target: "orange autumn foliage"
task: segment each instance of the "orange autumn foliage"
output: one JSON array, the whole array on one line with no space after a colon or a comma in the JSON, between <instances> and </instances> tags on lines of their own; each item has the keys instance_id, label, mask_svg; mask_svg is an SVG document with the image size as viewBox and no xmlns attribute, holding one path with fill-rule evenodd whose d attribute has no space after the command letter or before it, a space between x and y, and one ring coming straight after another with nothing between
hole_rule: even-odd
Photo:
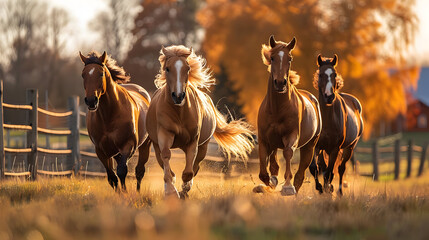
<instances>
[{"instance_id":1,"label":"orange autumn foliage","mask_svg":"<svg viewBox=\"0 0 429 240\"><path fill-rule=\"evenodd\" d=\"M297 39L297 45L293 53L294 58L291 68L302 77L298 88L306 89L317 95L317 91L312 86L313 75L317 68L316 59L318 54L329 57L336 53L339 57L338 71L345 79L343 91L357 96L362 102L366 127L365 137L369 137L373 128L381 121L389 121L405 111L405 89L416 85L419 69L406 66L404 53L413 40L418 21L411 7L415 0L340 0L334 1L300 0L273 1L269 0L207 0L206 6L198 12L197 19L206 31L203 48L210 66L218 73L221 65L239 96L239 104L243 105L243 112L251 123L255 125L258 108L266 92L268 77L268 73L261 60L260 51L262 44L267 44L269 35L274 34L278 40L289 41L294 35Z\"/></svg>"}]
</instances>

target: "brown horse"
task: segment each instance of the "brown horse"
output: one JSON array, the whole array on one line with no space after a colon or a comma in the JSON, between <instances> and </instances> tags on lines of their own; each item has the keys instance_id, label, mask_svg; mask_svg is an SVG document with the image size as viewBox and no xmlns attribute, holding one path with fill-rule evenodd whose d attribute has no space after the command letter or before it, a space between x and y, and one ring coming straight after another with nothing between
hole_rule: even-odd
<instances>
[{"instance_id":1,"label":"brown horse","mask_svg":"<svg viewBox=\"0 0 429 240\"><path fill-rule=\"evenodd\" d=\"M215 108L209 96L199 89L214 85L214 80L209 73L209 69L204 66L204 59L196 55L192 50L182 46L170 46L161 50L159 60L161 64L161 69L155 80L155 84L158 88L154 95L148 111L147 127L149 136L153 143L158 162L164 170L165 192L166 197L170 195L185 198L192 185L192 179L198 172L200 163L206 154L209 141L212 135L228 156L232 154L242 158L247 158L247 154L252 150L253 144L248 124L240 120L233 120L227 124L225 117ZM182 176L183 183L182 190L179 195L174 185L175 174L170 168L171 148L180 148L186 153L186 164Z\"/></svg>"},{"instance_id":2,"label":"brown horse","mask_svg":"<svg viewBox=\"0 0 429 240\"><path fill-rule=\"evenodd\" d=\"M149 158L150 146L150 141L145 127L146 121L146 116L150 101L150 97L146 90L139 86L134 84L122 84L130 81L128 76L126 75L124 70L116 65L116 61L109 57L105 52L100 56L96 52L92 52L86 57L79 53L80 57L85 66L82 72L82 77L84 81L85 95L85 102L88 107L89 111L87 115L87 128L91 140L95 146L96 154L106 169L109 183L114 189L117 189L118 181L117 177L121 180L122 189L126 191L125 179L128 171L127 162L133 155L138 148L139 154L138 164L136 168L137 190L140 190L140 184L145 172L145 164ZM116 176L113 170L113 157L117 163L117 176Z\"/></svg>"},{"instance_id":3,"label":"brown horse","mask_svg":"<svg viewBox=\"0 0 429 240\"><path fill-rule=\"evenodd\" d=\"M325 191L332 192L334 187L331 184L334 176L333 171L335 164L338 164L339 182L339 194L342 195L342 183L343 175L346 169L346 163L351 157L355 147L363 131L362 108L359 100L355 97L349 94L339 92L343 85L343 81L342 76L338 75L335 68L337 64L337 55L332 58L323 58L319 54L317 62L319 68L314 75L313 85L319 92L319 99L323 124L322 132L318 143L315 150L315 156L309 169L315 178L316 188L320 193L324 192L318 178L319 170L324 171L324 183ZM325 151L329 156L328 165L326 165L322 151ZM342 157L338 157L339 151L342 151ZM315 159L318 155L318 160Z\"/></svg>"},{"instance_id":4,"label":"brown horse","mask_svg":"<svg viewBox=\"0 0 429 240\"><path fill-rule=\"evenodd\" d=\"M259 185L254 188L254 192L261 192L270 191L276 187L278 183L277 175L278 177L279 166L276 157L278 148L283 149L283 155L286 161L285 182L281 191L281 195L293 195L297 193L302 184L305 175L305 171L308 167L313 157L314 148L318 140L321 129L321 121L317 99L313 95L306 91L297 89L295 86L299 81L299 77L295 72L290 70L292 58L291 51L295 48L296 40L294 37L289 44L280 41L276 41L272 35L269 40L269 46L265 45L262 46L262 58L264 63L268 65L269 77L267 93L260 107L258 115L258 134L259 148L260 170L259 177L265 185ZM295 175L293 187L291 184L292 175L291 168L291 159L296 149L300 148L300 160L299 167ZM268 160L270 164L269 169L271 174L271 178L267 172Z\"/></svg>"}]
</instances>

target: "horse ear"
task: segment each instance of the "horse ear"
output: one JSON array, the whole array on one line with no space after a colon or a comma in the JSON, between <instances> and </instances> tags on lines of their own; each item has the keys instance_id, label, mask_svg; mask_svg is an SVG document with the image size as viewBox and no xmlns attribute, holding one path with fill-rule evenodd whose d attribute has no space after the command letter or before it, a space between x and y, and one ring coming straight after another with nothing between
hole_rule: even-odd
<instances>
[{"instance_id":1,"label":"horse ear","mask_svg":"<svg viewBox=\"0 0 429 240\"><path fill-rule=\"evenodd\" d=\"M105 50L102 55L99 59L103 64L105 64L107 59L107 54Z\"/></svg>"},{"instance_id":2,"label":"horse ear","mask_svg":"<svg viewBox=\"0 0 429 240\"><path fill-rule=\"evenodd\" d=\"M87 58L86 57L82 55L81 51L79 51L79 55L81 60L84 64L86 64Z\"/></svg>"},{"instance_id":3,"label":"horse ear","mask_svg":"<svg viewBox=\"0 0 429 240\"><path fill-rule=\"evenodd\" d=\"M296 43L296 39L294 36L293 39L289 42L287 46L290 50L291 52L295 47Z\"/></svg>"},{"instance_id":4,"label":"horse ear","mask_svg":"<svg viewBox=\"0 0 429 240\"><path fill-rule=\"evenodd\" d=\"M319 54L317 58L317 63L319 68L323 63L321 56L321 54Z\"/></svg>"},{"instance_id":5,"label":"horse ear","mask_svg":"<svg viewBox=\"0 0 429 240\"><path fill-rule=\"evenodd\" d=\"M276 46L276 42L274 38L274 35L271 35L269 39L269 43L272 49L273 48Z\"/></svg>"},{"instance_id":6,"label":"horse ear","mask_svg":"<svg viewBox=\"0 0 429 240\"><path fill-rule=\"evenodd\" d=\"M336 67L338 62L338 58L337 54L334 54L334 57L332 61L331 62L334 67Z\"/></svg>"},{"instance_id":7,"label":"horse ear","mask_svg":"<svg viewBox=\"0 0 429 240\"><path fill-rule=\"evenodd\" d=\"M161 49L161 53L164 55L166 55L166 50L164 46L162 45Z\"/></svg>"}]
</instances>

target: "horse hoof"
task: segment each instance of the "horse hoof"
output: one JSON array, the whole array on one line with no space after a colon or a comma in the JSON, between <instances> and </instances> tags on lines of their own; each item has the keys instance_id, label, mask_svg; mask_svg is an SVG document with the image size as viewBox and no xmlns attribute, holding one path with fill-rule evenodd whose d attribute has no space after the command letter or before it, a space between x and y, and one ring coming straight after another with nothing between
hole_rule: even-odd
<instances>
[{"instance_id":1,"label":"horse hoof","mask_svg":"<svg viewBox=\"0 0 429 240\"><path fill-rule=\"evenodd\" d=\"M254 193L267 193L271 192L268 190L272 188L270 187L268 187L262 184L259 185L254 187L253 190Z\"/></svg>"},{"instance_id":2,"label":"horse hoof","mask_svg":"<svg viewBox=\"0 0 429 240\"><path fill-rule=\"evenodd\" d=\"M278 184L278 180L276 176L271 176L269 186L273 189L275 189L276 188Z\"/></svg>"},{"instance_id":3,"label":"horse hoof","mask_svg":"<svg viewBox=\"0 0 429 240\"><path fill-rule=\"evenodd\" d=\"M188 197L189 199L189 196L187 192L186 191L183 191L179 192L179 198L183 200L187 199Z\"/></svg>"},{"instance_id":4,"label":"horse hoof","mask_svg":"<svg viewBox=\"0 0 429 240\"><path fill-rule=\"evenodd\" d=\"M295 187L291 185L287 186L283 186L281 191L281 195L284 196L288 196L295 195L296 193Z\"/></svg>"},{"instance_id":5,"label":"horse hoof","mask_svg":"<svg viewBox=\"0 0 429 240\"><path fill-rule=\"evenodd\" d=\"M179 194L174 186L175 185L167 185L166 183L165 188L165 196L166 198L171 197L180 198Z\"/></svg>"}]
</instances>

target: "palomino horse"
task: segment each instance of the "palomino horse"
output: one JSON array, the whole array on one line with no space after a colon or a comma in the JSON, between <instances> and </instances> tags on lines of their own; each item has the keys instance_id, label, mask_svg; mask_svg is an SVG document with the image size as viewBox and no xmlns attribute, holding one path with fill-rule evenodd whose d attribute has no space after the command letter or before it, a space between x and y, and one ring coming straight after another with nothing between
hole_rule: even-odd
<instances>
[{"instance_id":1,"label":"palomino horse","mask_svg":"<svg viewBox=\"0 0 429 240\"><path fill-rule=\"evenodd\" d=\"M121 180L122 189L126 191L125 179L128 171L127 162L138 148L139 154L138 164L136 168L137 190L140 190L140 184L145 172L145 164L149 158L150 146L150 141L145 127L146 121L146 116L150 101L150 97L146 90L139 86L134 84L119 84L129 82L129 76L126 75L124 70L116 65L116 61L109 57L105 51L102 56L92 51L87 57L83 56L80 52L80 57L85 66L82 72L86 97L85 102L88 107L89 111L87 115L87 127L90 138L95 146L96 153L106 169L109 183L114 189L117 189L118 181L117 177ZM113 157L117 163L117 176L113 171Z\"/></svg>"},{"instance_id":2,"label":"palomino horse","mask_svg":"<svg viewBox=\"0 0 429 240\"><path fill-rule=\"evenodd\" d=\"M319 92L319 97L323 126L319 141L315 150L315 156L309 169L315 178L316 188L320 193L324 192L318 179L319 169L324 171L324 183L325 191L332 192L334 187L331 184L334 176L333 171L334 166L337 162L338 166L339 180L339 194L342 195L342 181L346 166L347 161L351 158L355 147L363 131L362 108L360 103L357 98L349 94L338 92L343 85L343 81L342 77L338 75L335 68L337 64L337 55L332 58L325 58L323 60L319 54L317 63L319 68L314 75L313 85ZM325 151L329 156L328 165L326 165L322 151ZM342 149L342 157L337 156ZM318 160L315 159L318 155Z\"/></svg>"},{"instance_id":3,"label":"palomino horse","mask_svg":"<svg viewBox=\"0 0 429 240\"><path fill-rule=\"evenodd\" d=\"M249 129L249 125L240 120L233 120L227 123L225 118L215 107L209 96L199 89L214 85L214 80L209 73L209 69L204 66L204 59L196 55L192 50L182 46L170 46L161 50L159 60L161 64L161 69L155 80L155 84L158 89L155 93L148 111L147 127L150 139L152 140L158 162L164 170L165 192L166 197L170 195L185 198L192 185L192 179L198 172L200 163L205 157L209 141L212 135L228 157L232 154L242 158L247 158L247 154L253 149L253 143L251 139L252 133ZM182 175L183 185L179 196L174 184L175 176L170 166L171 148L180 148L185 152L186 158L185 168Z\"/></svg>"},{"instance_id":4,"label":"palomino horse","mask_svg":"<svg viewBox=\"0 0 429 240\"><path fill-rule=\"evenodd\" d=\"M254 188L254 192L263 192L270 191L276 187L278 183L277 175L278 177L279 166L276 157L278 148L283 149L283 155L286 161L285 182L281 191L281 195L293 195L297 193L301 186L305 175L305 171L308 167L313 157L314 148L318 140L321 129L321 122L319 109L317 100L313 95L306 91L297 89L295 86L299 81L299 77L295 72L290 70L292 58L291 53L295 46L296 42L295 38L288 44L280 41L276 41L272 35L269 40L269 46L263 44L261 53L264 64L268 65L269 77L267 93L260 107L258 115L258 134L259 148L260 170L259 177L265 185L259 185ZM300 158L299 167L294 178L294 186L291 185L292 174L291 169L291 159L295 150L300 148ZM269 169L271 174L271 178L267 172L268 160L270 164Z\"/></svg>"}]
</instances>

